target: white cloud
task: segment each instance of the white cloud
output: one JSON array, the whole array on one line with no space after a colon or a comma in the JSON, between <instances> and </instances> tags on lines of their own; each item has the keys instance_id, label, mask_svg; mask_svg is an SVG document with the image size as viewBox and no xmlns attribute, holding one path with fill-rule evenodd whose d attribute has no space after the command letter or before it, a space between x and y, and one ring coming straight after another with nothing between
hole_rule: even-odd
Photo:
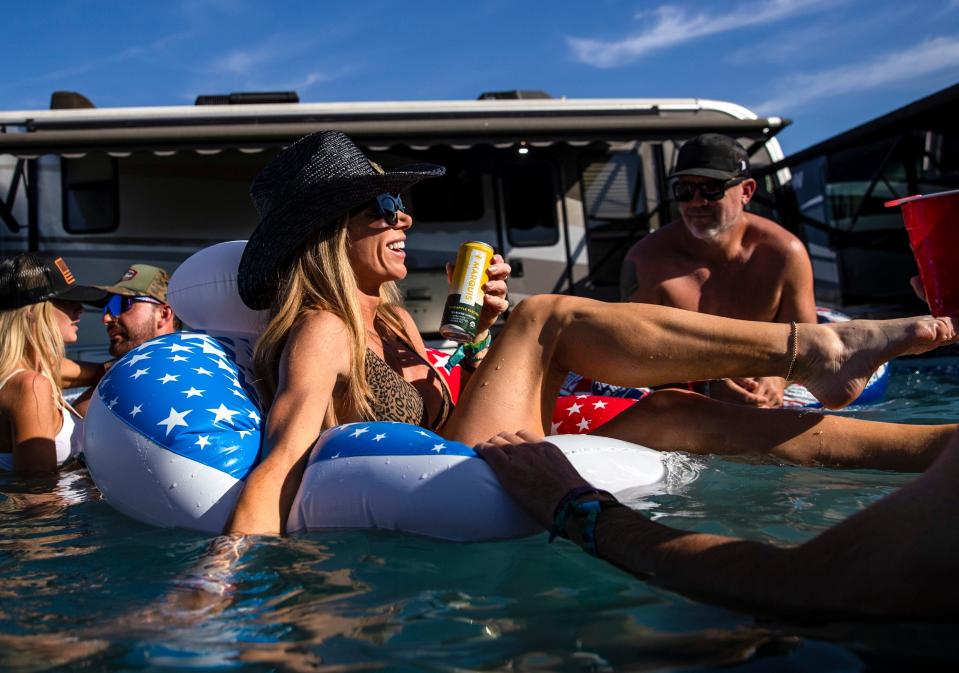
<instances>
[{"instance_id":1,"label":"white cloud","mask_svg":"<svg viewBox=\"0 0 959 673\"><path fill-rule=\"evenodd\" d=\"M279 80L250 80L243 83L241 88L250 91L265 91L270 90L295 91L302 94L314 86L337 79L338 75L316 71L297 77Z\"/></svg>"},{"instance_id":2,"label":"white cloud","mask_svg":"<svg viewBox=\"0 0 959 673\"><path fill-rule=\"evenodd\" d=\"M568 37L567 41L575 60L601 68L608 68L628 64L653 51L676 46L699 38L781 20L792 16L834 7L828 0L768 0L763 3L744 4L716 14L704 12L694 13L673 5L664 5L651 12L637 15L638 20L650 16L654 17L652 25L639 33L621 40L611 41Z\"/></svg>"},{"instance_id":3,"label":"white cloud","mask_svg":"<svg viewBox=\"0 0 959 673\"><path fill-rule=\"evenodd\" d=\"M249 74L260 68L285 59L303 50L306 45L294 43L275 35L268 38L256 46L248 49L238 49L213 59L210 63L210 70L234 74Z\"/></svg>"},{"instance_id":4,"label":"white cloud","mask_svg":"<svg viewBox=\"0 0 959 673\"><path fill-rule=\"evenodd\" d=\"M238 49L214 57L199 71L205 74L203 80L211 80L206 84L214 84L213 89L224 89L251 91L258 90L295 90L301 93L317 85L336 79L341 74L333 72L327 72L314 68L307 70L301 64L316 60L310 56L317 50L313 40L295 39L288 35L274 34L247 49ZM212 89L208 86L200 86L202 90Z\"/></svg>"},{"instance_id":5,"label":"white cloud","mask_svg":"<svg viewBox=\"0 0 959 673\"><path fill-rule=\"evenodd\" d=\"M753 107L760 114L791 114L795 110L820 99L864 91L915 79L939 71L959 68L959 36L933 38L907 49L883 54L864 62L845 65L809 74L794 74L783 78L778 88L781 93Z\"/></svg>"},{"instance_id":6,"label":"white cloud","mask_svg":"<svg viewBox=\"0 0 959 673\"><path fill-rule=\"evenodd\" d=\"M732 65L750 65L760 60L764 64L790 64L798 68L803 61L818 60L823 56L821 51L811 45L836 43L845 45L847 50L852 45L866 44L870 47L875 47L875 36L883 34L892 27L914 19L914 7L910 5L897 5L889 8L877 9L862 16L857 15L854 20L838 21L834 16L828 15L800 26L790 26L786 31L766 31L766 37L760 41L753 41L731 52L724 60Z\"/></svg>"}]
</instances>

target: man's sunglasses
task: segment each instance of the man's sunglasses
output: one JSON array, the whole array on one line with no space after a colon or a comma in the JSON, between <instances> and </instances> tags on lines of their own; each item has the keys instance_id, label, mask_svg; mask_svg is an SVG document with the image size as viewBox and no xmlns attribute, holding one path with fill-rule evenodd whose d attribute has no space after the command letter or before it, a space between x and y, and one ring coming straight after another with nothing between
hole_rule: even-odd
<instances>
[{"instance_id":1,"label":"man's sunglasses","mask_svg":"<svg viewBox=\"0 0 959 673\"><path fill-rule=\"evenodd\" d=\"M699 183L695 183L676 181L672 183L672 190L674 198L680 202L688 202L694 199L697 192L705 199L709 201L717 201L722 199L727 189L744 181L745 177L741 177L723 181L717 180Z\"/></svg>"},{"instance_id":2,"label":"man's sunglasses","mask_svg":"<svg viewBox=\"0 0 959 673\"><path fill-rule=\"evenodd\" d=\"M388 193L384 193L375 197L372 203L367 203L350 211L350 217L355 216L372 208L376 211L378 216L383 219L386 224L392 227L398 223L398 212L408 212L400 196L395 196Z\"/></svg>"},{"instance_id":3,"label":"man's sunglasses","mask_svg":"<svg viewBox=\"0 0 959 673\"><path fill-rule=\"evenodd\" d=\"M137 303L149 303L162 306L162 302L147 296L127 296L114 294L104 306L103 311L103 315L115 318L129 310Z\"/></svg>"}]
</instances>

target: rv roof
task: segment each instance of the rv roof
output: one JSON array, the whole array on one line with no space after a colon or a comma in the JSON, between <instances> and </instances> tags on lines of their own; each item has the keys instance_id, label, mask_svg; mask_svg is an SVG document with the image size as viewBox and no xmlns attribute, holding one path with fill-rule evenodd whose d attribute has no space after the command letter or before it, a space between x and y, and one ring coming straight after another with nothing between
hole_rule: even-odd
<instances>
[{"instance_id":1,"label":"rv roof","mask_svg":"<svg viewBox=\"0 0 959 673\"><path fill-rule=\"evenodd\" d=\"M581 143L602 140L691 136L709 129L756 138L771 137L790 122L777 117L759 118L746 108L727 102L699 99L533 99L527 100L431 101L139 107L0 112L0 153L28 157L44 154L80 155L93 151L123 154L135 151L220 150L228 148L255 150L286 144L297 137L316 130L335 127L375 150L401 144L417 147L444 145L464 148L479 144L508 145L524 140L532 144Z\"/></svg>"}]
</instances>

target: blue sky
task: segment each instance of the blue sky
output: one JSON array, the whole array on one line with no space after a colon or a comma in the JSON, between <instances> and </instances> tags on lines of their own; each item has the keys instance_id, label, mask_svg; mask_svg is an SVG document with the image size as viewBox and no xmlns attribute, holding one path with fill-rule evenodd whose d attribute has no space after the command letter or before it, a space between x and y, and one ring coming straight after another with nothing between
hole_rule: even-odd
<instances>
[{"instance_id":1,"label":"blue sky","mask_svg":"<svg viewBox=\"0 0 959 673\"><path fill-rule=\"evenodd\" d=\"M474 99L481 91L526 88L572 98L690 96L730 100L762 113L792 118L794 125L779 136L787 153L799 149L959 81L959 0L726 0L722 2L589 0L539 0L288 2L254 2L250 0L85 1L52 0L30 3L6 3L3 47L8 66L0 83L0 110L46 108L52 90L80 90L98 106L191 104L199 93L297 89L302 101Z\"/></svg>"}]
</instances>

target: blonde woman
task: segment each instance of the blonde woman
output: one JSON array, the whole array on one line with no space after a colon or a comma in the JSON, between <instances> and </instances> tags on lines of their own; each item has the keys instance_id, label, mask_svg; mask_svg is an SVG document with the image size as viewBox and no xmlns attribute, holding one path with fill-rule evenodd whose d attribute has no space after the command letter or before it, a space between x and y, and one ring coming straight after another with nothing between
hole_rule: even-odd
<instances>
[{"instance_id":1,"label":"blonde woman","mask_svg":"<svg viewBox=\"0 0 959 673\"><path fill-rule=\"evenodd\" d=\"M360 420L390 420L422 425L450 439L474 444L501 432L524 428L542 435L548 430L557 391L569 370L620 385L657 385L673 381L742 376L783 376L802 382L828 406L848 405L880 362L903 353L927 350L956 337L950 321L927 318L880 322L855 322L828 326L755 323L642 304L608 304L575 297L546 295L527 298L516 308L492 347L487 329L508 306L505 287L510 268L498 255L490 269L477 341L464 350L465 383L455 410L443 381L426 360L424 343L408 313L399 306L394 282L406 277L405 242L412 223L399 194L420 180L444 174L441 167L424 163L387 172L369 160L342 132L323 132L304 137L279 154L256 178L250 190L262 220L247 244L238 273L240 296L251 309L271 308L272 320L258 344L255 359L265 410L264 459L249 477L227 530L240 533L282 533L309 452L323 428ZM602 429L601 433L665 450L680 448L702 452L784 451L788 459L814 462L826 446L851 460L904 453L922 461L941 451L952 428L891 425L831 417L819 422L797 413L742 408L721 432L729 437L720 447L714 430L730 406L691 394L684 398L664 391L638 403Z\"/></svg>"},{"instance_id":2,"label":"blonde woman","mask_svg":"<svg viewBox=\"0 0 959 673\"><path fill-rule=\"evenodd\" d=\"M0 259L0 436L0 469L23 474L50 473L79 454L79 433L74 431L80 417L62 397L62 387L92 383L90 373L83 367L64 358L65 344L75 342L82 303L103 300L106 293L93 287L78 285L68 266L61 258L37 253L24 253Z\"/></svg>"}]
</instances>

